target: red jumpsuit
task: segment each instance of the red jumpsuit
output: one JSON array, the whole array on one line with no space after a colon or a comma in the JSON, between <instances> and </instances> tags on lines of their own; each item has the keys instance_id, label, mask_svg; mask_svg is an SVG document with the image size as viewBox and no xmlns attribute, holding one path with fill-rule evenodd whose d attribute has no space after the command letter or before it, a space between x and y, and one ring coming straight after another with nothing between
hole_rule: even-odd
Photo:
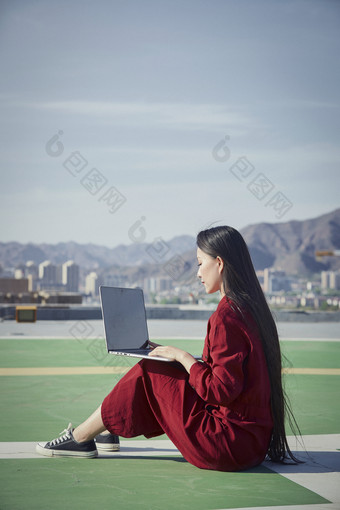
<instances>
[{"instance_id":1,"label":"red jumpsuit","mask_svg":"<svg viewBox=\"0 0 340 510\"><path fill-rule=\"evenodd\" d=\"M124 437L134 437L140 435L150 438L165 433L179 450L187 461L200 468L227 471L247 469L262 463L268 450L273 425L270 407L270 384L261 342L256 325L250 314L246 313L244 320L232 309L230 300L224 297L209 320L203 353L203 361L198 361L191 367L190 375L177 364L145 359L136 364L118 383L103 402L101 411L104 425L112 433Z\"/></svg>"}]
</instances>

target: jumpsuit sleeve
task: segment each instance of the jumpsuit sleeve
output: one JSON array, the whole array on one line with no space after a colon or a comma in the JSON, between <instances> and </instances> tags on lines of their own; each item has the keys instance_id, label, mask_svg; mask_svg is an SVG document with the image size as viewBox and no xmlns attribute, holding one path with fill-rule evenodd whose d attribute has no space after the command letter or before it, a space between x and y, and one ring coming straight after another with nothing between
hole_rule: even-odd
<instances>
[{"instance_id":1,"label":"jumpsuit sleeve","mask_svg":"<svg viewBox=\"0 0 340 510\"><path fill-rule=\"evenodd\" d=\"M209 341L210 347L209 358L207 362L197 362L192 366L190 371L189 382L201 398L209 404L223 406L227 407L233 400L237 398L242 391L244 384L244 363L247 357L250 348L245 335L237 320L226 317L217 317L209 332Z\"/></svg>"}]
</instances>

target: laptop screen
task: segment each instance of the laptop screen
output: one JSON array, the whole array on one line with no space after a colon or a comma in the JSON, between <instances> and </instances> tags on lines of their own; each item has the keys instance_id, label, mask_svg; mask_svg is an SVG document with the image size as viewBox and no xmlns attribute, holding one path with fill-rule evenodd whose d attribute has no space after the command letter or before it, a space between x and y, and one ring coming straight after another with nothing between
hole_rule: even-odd
<instances>
[{"instance_id":1,"label":"laptop screen","mask_svg":"<svg viewBox=\"0 0 340 510\"><path fill-rule=\"evenodd\" d=\"M137 349L142 347L148 339L148 334L143 289L136 289L100 286L100 292L101 302L104 325L107 347L108 351L130 349Z\"/></svg>"}]
</instances>

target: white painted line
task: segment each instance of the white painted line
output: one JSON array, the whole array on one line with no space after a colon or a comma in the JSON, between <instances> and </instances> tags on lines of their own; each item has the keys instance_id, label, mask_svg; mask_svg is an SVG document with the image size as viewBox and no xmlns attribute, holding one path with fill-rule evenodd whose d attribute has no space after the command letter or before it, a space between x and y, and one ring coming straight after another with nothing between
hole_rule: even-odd
<instances>
[{"instance_id":1,"label":"white painted line","mask_svg":"<svg viewBox=\"0 0 340 510\"><path fill-rule=\"evenodd\" d=\"M312 342L340 342L340 338L312 338L308 337L304 338L305 337L300 338L294 337L283 337L279 336L280 341L293 341Z\"/></svg>"},{"instance_id":2,"label":"white painted line","mask_svg":"<svg viewBox=\"0 0 340 510\"><path fill-rule=\"evenodd\" d=\"M137 456L169 456L180 455L180 453L170 440L120 440L120 446L121 448L119 452L99 452L98 458L112 458L126 456L136 457ZM51 457L45 457L36 453L35 449L37 442L0 442L0 459L12 459L53 458Z\"/></svg>"},{"instance_id":3,"label":"white painted line","mask_svg":"<svg viewBox=\"0 0 340 510\"><path fill-rule=\"evenodd\" d=\"M329 504L297 505L281 506L277 506L255 507L246 507L238 508L230 509L232 508L224 509L216 509L219 510L339 510L339 506L335 503L331 503Z\"/></svg>"}]
</instances>

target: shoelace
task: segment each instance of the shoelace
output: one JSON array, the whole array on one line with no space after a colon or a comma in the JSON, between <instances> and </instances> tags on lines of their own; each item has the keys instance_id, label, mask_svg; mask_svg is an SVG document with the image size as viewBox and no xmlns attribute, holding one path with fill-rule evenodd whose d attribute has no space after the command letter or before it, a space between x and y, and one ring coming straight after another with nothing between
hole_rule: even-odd
<instances>
[{"instance_id":1,"label":"shoelace","mask_svg":"<svg viewBox=\"0 0 340 510\"><path fill-rule=\"evenodd\" d=\"M71 438L72 424L73 423L69 423L68 427L61 432L60 433L60 437L53 440L49 442L50 446L54 446L63 442L64 441L68 440Z\"/></svg>"}]
</instances>

